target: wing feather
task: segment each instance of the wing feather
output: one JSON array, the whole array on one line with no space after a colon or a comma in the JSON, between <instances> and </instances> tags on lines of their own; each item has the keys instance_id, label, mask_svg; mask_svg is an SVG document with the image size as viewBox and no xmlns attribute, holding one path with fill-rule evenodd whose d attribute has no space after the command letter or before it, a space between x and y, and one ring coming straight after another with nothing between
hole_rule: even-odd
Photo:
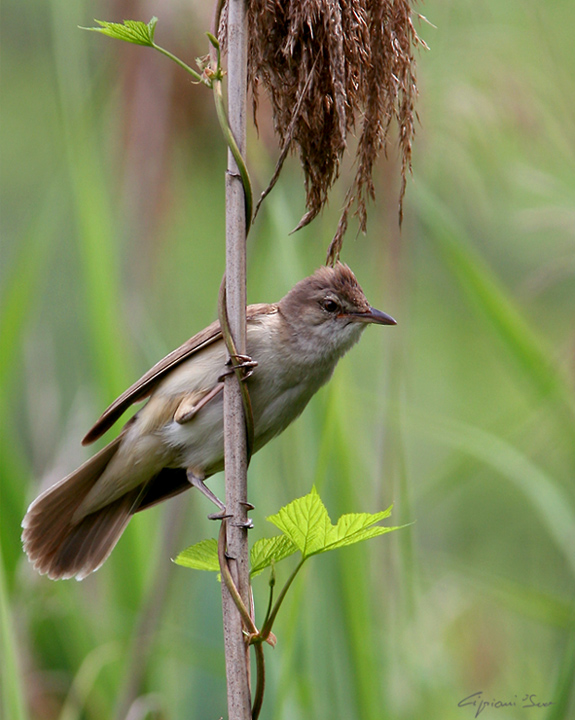
<instances>
[{"instance_id":1,"label":"wing feather","mask_svg":"<svg viewBox=\"0 0 575 720\"><path fill-rule=\"evenodd\" d=\"M132 404L143 400L151 394L157 385L169 371L199 351L222 338L221 328L219 321L215 321L162 359L123 393L108 407L82 440L83 446L92 443L102 436ZM259 315L264 315L277 311L277 305L257 304L247 307L247 317L248 321Z\"/></svg>"}]
</instances>

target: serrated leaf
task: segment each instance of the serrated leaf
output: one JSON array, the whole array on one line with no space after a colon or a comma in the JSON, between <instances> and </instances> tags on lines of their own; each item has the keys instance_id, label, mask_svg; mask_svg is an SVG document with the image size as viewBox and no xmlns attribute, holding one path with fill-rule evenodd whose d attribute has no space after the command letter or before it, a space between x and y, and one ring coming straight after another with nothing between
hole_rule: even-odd
<instances>
[{"instance_id":1,"label":"serrated leaf","mask_svg":"<svg viewBox=\"0 0 575 720\"><path fill-rule=\"evenodd\" d=\"M255 542L251 549L250 556L251 576L253 577L260 573L273 562L276 563L295 553L298 549L291 539L285 535L280 535L270 538L264 538Z\"/></svg>"},{"instance_id":2,"label":"serrated leaf","mask_svg":"<svg viewBox=\"0 0 575 720\"><path fill-rule=\"evenodd\" d=\"M194 569L216 572L220 571L218 556L217 539L211 538L199 542L187 548L177 555L174 561L177 564Z\"/></svg>"},{"instance_id":3,"label":"serrated leaf","mask_svg":"<svg viewBox=\"0 0 575 720\"><path fill-rule=\"evenodd\" d=\"M337 537L333 536L331 540L320 550L317 552L324 552L347 546L390 532L405 526L394 526L390 527L386 526L374 526L362 530L351 535L345 535Z\"/></svg>"},{"instance_id":4,"label":"serrated leaf","mask_svg":"<svg viewBox=\"0 0 575 720\"><path fill-rule=\"evenodd\" d=\"M324 551L334 549L345 546L398 529L398 527L384 527L382 526L372 527L377 523L391 515L393 505L385 510L374 514L366 513L353 513L342 515L339 519L337 525L332 527L326 539Z\"/></svg>"},{"instance_id":5,"label":"serrated leaf","mask_svg":"<svg viewBox=\"0 0 575 720\"><path fill-rule=\"evenodd\" d=\"M398 529L394 527L373 526L391 514L391 506L386 510L374 514L366 513L357 513L341 515L336 526L332 524L326 509L314 486L309 494L292 502L267 519L278 527L294 544L302 553L304 559L313 555L349 545Z\"/></svg>"},{"instance_id":6,"label":"serrated leaf","mask_svg":"<svg viewBox=\"0 0 575 720\"><path fill-rule=\"evenodd\" d=\"M303 560L313 555L353 544L398 529L397 527L386 527L374 525L390 515L392 507L377 513L353 513L342 515L339 519L337 525L332 525L326 509L314 486L309 494L292 502L267 519L277 526L285 534L257 540L251 549L250 556L250 573L253 578L274 562L278 562L300 550ZM207 539L188 547L177 556L174 562L182 566L205 571L220 572L216 539Z\"/></svg>"},{"instance_id":7,"label":"serrated leaf","mask_svg":"<svg viewBox=\"0 0 575 720\"><path fill-rule=\"evenodd\" d=\"M323 546L326 535L331 526L331 522L326 509L314 486L309 494L293 501L281 509L278 513L267 518L271 522L293 541L297 548L301 551L304 558L316 552Z\"/></svg>"},{"instance_id":8,"label":"serrated leaf","mask_svg":"<svg viewBox=\"0 0 575 720\"><path fill-rule=\"evenodd\" d=\"M145 46L154 46L153 40L155 29L157 22L157 18L153 17L147 25L140 21L128 20L124 20L123 23L114 23L105 21L95 20L101 27L83 28L82 29L99 32L112 38L129 42Z\"/></svg>"}]
</instances>

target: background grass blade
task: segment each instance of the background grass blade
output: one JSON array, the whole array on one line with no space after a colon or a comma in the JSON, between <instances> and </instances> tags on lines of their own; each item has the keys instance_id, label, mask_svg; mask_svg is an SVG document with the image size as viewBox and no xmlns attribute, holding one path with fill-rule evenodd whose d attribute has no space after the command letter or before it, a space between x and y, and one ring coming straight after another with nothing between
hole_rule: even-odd
<instances>
[{"instance_id":1,"label":"background grass blade","mask_svg":"<svg viewBox=\"0 0 575 720\"><path fill-rule=\"evenodd\" d=\"M471 241L462 225L458 223L447 207L422 184L418 184L416 192L421 209L424 228L427 234L434 242L467 298L487 319L505 346L510 356L516 363L540 398L549 398L558 403L569 415L570 422L563 425L571 434L575 433L575 406L571 387L558 363L554 353L541 336L532 329L532 325L521 311L478 253L473 250Z\"/></svg>"},{"instance_id":2,"label":"background grass blade","mask_svg":"<svg viewBox=\"0 0 575 720\"><path fill-rule=\"evenodd\" d=\"M0 625L2 654L0 688L2 696L2 704L4 717L14 720L27 720L28 716L24 698L20 654L18 650L18 642L15 631L16 626L12 613L6 582L2 552L0 552Z\"/></svg>"},{"instance_id":3,"label":"background grass blade","mask_svg":"<svg viewBox=\"0 0 575 720\"><path fill-rule=\"evenodd\" d=\"M430 434L439 441L447 443L457 451L470 454L477 460L488 465L512 483L530 502L545 526L548 533L562 553L575 577L575 512L570 499L562 490L559 483L550 477L538 467L524 454L501 438L482 430L433 416L427 418L419 425L422 431Z\"/></svg>"}]
</instances>

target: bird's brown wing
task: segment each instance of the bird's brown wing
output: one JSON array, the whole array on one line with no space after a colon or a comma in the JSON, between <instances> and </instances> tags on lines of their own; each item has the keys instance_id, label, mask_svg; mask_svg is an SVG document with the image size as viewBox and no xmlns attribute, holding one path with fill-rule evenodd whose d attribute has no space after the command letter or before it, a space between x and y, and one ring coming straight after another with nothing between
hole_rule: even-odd
<instances>
[{"instance_id":1,"label":"bird's brown wing","mask_svg":"<svg viewBox=\"0 0 575 720\"><path fill-rule=\"evenodd\" d=\"M221 339L222 335L219 321L215 321L162 359L123 393L108 407L82 440L82 444L86 445L95 441L105 433L131 405L144 399L149 396L156 386L168 372L200 350ZM277 305L258 304L247 307L247 317L248 321L259 315L265 315L276 310Z\"/></svg>"}]
</instances>

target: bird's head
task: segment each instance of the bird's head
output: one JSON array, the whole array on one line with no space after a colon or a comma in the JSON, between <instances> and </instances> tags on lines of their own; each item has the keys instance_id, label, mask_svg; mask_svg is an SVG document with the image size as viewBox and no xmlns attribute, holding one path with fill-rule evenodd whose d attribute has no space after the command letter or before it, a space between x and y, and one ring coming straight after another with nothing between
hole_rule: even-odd
<instances>
[{"instance_id":1,"label":"bird's head","mask_svg":"<svg viewBox=\"0 0 575 720\"><path fill-rule=\"evenodd\" d=\"M301 346L308 344L327 354L335 354L339 356L348 350L359 338L362 332L368 324L396 325L396 321L385 313L371 307L353 273L347 265L338 262L334 267L321 267L313 275L298 282L294 287L279 303L280 312L300 339Z\"/></svg>"}]
</instances>

